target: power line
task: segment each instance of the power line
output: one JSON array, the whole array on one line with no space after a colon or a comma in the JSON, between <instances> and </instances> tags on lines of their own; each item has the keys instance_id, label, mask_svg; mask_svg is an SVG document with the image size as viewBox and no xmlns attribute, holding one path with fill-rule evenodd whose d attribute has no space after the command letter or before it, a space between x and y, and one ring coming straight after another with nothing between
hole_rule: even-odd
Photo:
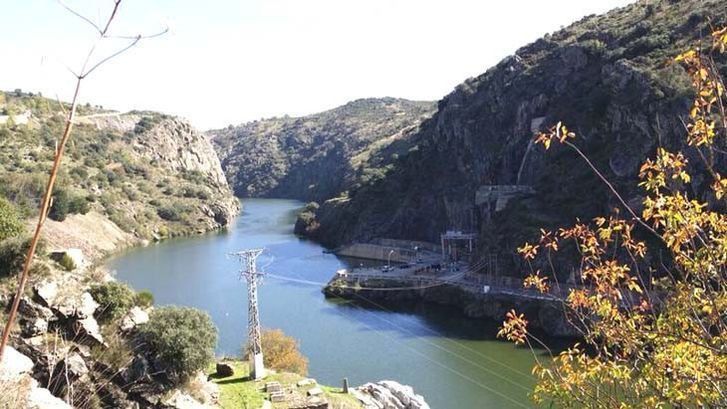
<instances>
[{"instance_id":1,"label":"power line","mask_svg":"<svg viewBox=\"0 0 727 409\"><path fill-rule=\"evenodd\" d=\"M458 353L440 345L430 342L432 341L422 340L426 343L436 348L455 356L465 362L521 389L527 391L531 390L523 386L519 383L486 367L472 361ZM456 370L442 363L435 361L409 346L401 344L414 351L418 354L426 357L426 359L439 365L471 382L513 402L523 407L527 407L507 396L478 382ZM490 361L510 370L515 373L529 377L532 376L510 366L486 356L471 348L461 345L463 347ZM285 281L321 286L327 284L303 279L299 274L295 274L302 279L297 279L270 274L268 274L269 277L276 278ZM391 326L399 329L409 334L414 335L412 331L398 324L370 312L361 307L353 306L369 313L376 318L387 323ZM354 292L355 296L388 312L394 313L376 302ZM432 333L439 335L434 330L426 329ZM334 297L343 300L342 297L334 295ZM356 289L363 289L363 287L356 287ZM374 290L379 290L379 288L370 288ZM470 269L461 274L471 271Z\"/></svg>"},{"instance_id":2,"label":"power line","mask_svg":"<svg viewBox=\"0 0 727 409\"><path fill-rule=\"evenodd\" d=\"M492 358L460 342L445 337L446 340L487 360L503 367L517 374L525 377L532 378L531 374L518 370L510 366ZM279 280L308 285L320 286L324 286L327 284L308 280L291 278L272 274L267 274L268 277L274 278ZM374 301L359 294L353 294L380 309L394 314L395 312ZM406 317L409 321L432 334L440 336L443 335L407 317ZM378 290L378 288L355 287L357 290L361 289ZM455 355L459 355L454 352L447 351ZM335 295L334 295L335 298L344 299Z\"/></svg>"},{"instance_id":3,"label":"power line","mask_svg":"<svg viewBox=\"0 0 727 409\"><path fill-rule=\"evenodd\" d=\"M443 347L425 339L421 340L431 346L448 353L470 364L495 376L504 381L508 382L525 391L529 391L530 389L523 386L519 383L503 375L501 375L486 367L477 363L473 362L466 357L462 356L462 355L447 348ZM392 326L400 329L411 335L415 335L413 332L393 322L382 317L377 317L380 319L387 322ZM355 294L354 295L365 301L383 308L383 307L361 295ZM388 310L384 309L387 311L392 312ZM507 366L502 364L500 365Z\"/></svg>"},{"instance_id":4,"label":"power line","mask_svg":"<svg viewBox=\"0 0 727 409\"><path fill-rule=\"evenodd\" d=\"M528 408L530 407L497 390L465 374L458 370L436 360L431 358L424 353L398 340L394 337L384 333L384 335L399 344L428 361L447 370L479 387L504 399L509 401L518 406L524 408ZM378 315L374 314L359 306L353 306L359 309L366 313L370 314L376 318L381 319Z\"/></svg>"},{"instance_id":5,"label":"power line","mask_svg":"<svg viewBox=\"0 0 727 409\"><path fill-rule=\"evenodd\" d=\"M496 360L464 344L446 337L442 338L481 357L489 361L499 365L515 373L529 378L533 378L532 374L527 373L516 369L506 364ZM372 300L361 295L355 294L359 297L380 309L394 314L395 312ZM405 317L408 321L413 323L432 334L441 336L441 334L414 320ZM455 354L453 351L449 353ZM460 357L464 359L466 358Z\"/></svg>"}]
</instances>

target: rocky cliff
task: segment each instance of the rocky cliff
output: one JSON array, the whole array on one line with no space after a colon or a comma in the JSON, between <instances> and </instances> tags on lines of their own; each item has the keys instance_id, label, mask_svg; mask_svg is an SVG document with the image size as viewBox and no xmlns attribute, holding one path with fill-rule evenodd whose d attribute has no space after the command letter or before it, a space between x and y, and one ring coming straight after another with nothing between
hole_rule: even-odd
<instances>
[{"instance_id":1,"label":"rocky cliff","mask_svg":"<svg viewBox=\"0 0 727 409\"><path fill-rule=\"evenodd\" d=\"M433 111L434 103L390 98L356 100L340 107L320 113L298 118L285 117L262 120L208 132L221 159L222 166L236 194L243 197L263 197L292 198L309 201L320 201L336 196L362 182L377 178L384 173L387 165L394 158L407 151L406 136L421 120Z\"/></svg>"},{"instance_id":2,"label":"rocky cliff","mask_svg":"<svg viewBox=\"0 0 727 409\"><path fill-rule=\"evenodd\" d=\"M239 204L228 185L215 152L207 138L182 119L158 113L135 111L123 114L88 105L80 107L58 180L51 218L60 222L58 236L74 236L73 224L64 223L67 214L94 212L109 220L136 239L155 239L203 232L226 226L239 211ZM9 199L29 217L34 216L52 158L56 140L62 133L64 118L61 106L38 95L19 92L0 93L0 108L7 112L25 112L28 120L21 124L13 123L0 126L0 195Z\"/></svg>"},{"instance_id":3,"label":"rocky cliff","mask_svg":"<svg viewBox=\"0 0 727 409\"><path fill-rule=\"evenodd\" d=\"M228 226L240 205L227 184L218 159L209 141L182 119L152 112L133 112L122 114L87 105L80 107L53 194L53 200L25 292L19 301L18 318L10 333L10 343L0 367L0 407L56 408L141 407L175 408L214 407L219 394L202 372L181 387L170 381L166 367L158 361L158 351L152 349L135 327L148 321L152 296L115 289L102 306L97 286L113 279L94 265L105 256L146 240L198 233ZM37 211L69 106L18 90L11 93L0 92L0 137L0 201L5 204L0 220L0 315L6 315L13 300L18 274L25 259L28 231L35 226ZM119 317L112 320L105 315L111 305L126 305ZM23 218L28 228L23 232Z\"/></svg>"},{"instance_id":4,"label":"rocky cliff","mask_svg":"<svg viewBox=\"0 0 727 409\"><path fill-rule=\"evenodd\" d=\"M514 247L531 238L539 227L561 225L609 211L617 203L604 186L572 151L554 148L546 154L530 142L534 134L562 120L579 135L577 144L633 205L639 205L641 197L635 182L639 164L659 146L680 147L684 130L680 119L688 113L691 95L690 82L680 66L670 63L676 54L696 44L709 33L709 21L716 26L727 23L727 3L718 0L694 1L642 1L600 16L590 16L522 48L480 76L465 81L439 102L437 112L409 137L410 150L396 160L383 177L321 204L320 208L306 217L309 235L331 245L381 236L436 241L441 231L452 228L479 231L478 249L480 254L497 254L500 272L513 272L515 265ZM692 182L694 193L702 191L703 178L698 177ZM724 169L725 157L716 159ZM718 62L726 74L724 61Z\"/></svg>"}]
</instances>

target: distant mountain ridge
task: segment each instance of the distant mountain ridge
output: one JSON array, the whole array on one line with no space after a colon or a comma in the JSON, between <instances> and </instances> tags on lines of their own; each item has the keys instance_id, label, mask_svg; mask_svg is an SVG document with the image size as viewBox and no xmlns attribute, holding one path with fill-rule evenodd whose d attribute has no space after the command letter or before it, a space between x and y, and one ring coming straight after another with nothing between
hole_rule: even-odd
<instances>
[{"instance_id":1,"label":"distant mountain ridge","mask_svg":"<svg viewBox=\"0 0 727 409\"><path fill-rule=\"evenodd\" d=\"M380 176L392 158L408 149L405 136L434 110L434 103L393 98L370 98L357 100L327 111L297 118L287 117L265 119L207 132L220 157L222 166L237 196L291 198L308 201L323 201L338 195L362 181Z\"/></svg>"},{"instance_id":2,"label":"distant mountain ridge","mask_svg":"<svg viewBox=\"0 0 727 409\"><path fill-rule=\"evenodd\" d=\"M409 136L409 153L400 156L382 178L321 204L319 210L305 216L309 235L329 245L385 237L437 241L441 232L451 228L477 231L479 255L498 254L501 272L517 273L515 247L534 237L540 227L570 224L578 217L585 221L618 205L606 188L573 152L555 147L547 155L531 143L534 134L562 120L580 136L576 143L637 209L643 195L635 183L639 164L659 147L678 148L684 145L682 117L687 116L693 93L688 76L672 58L710 36L711 28L727 24L727 2L719 0L643 1L597 16L590 16L520 49L478 77L466 80L439 102L437 112ZM695 194L705 191L704 178L698 177L691 182ZM727 168L727 157L716 158L718 167ZM723 56L718 62L723 75L727 75ZM504 193L514 185L521 189Z\"/></svg>"}]
</instances>

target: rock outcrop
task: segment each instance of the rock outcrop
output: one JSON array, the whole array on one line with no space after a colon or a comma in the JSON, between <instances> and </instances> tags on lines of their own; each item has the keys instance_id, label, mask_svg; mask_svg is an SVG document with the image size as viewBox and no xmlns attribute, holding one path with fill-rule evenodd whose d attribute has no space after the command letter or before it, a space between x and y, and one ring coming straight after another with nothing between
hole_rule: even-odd
<instances>
[{"instance_id":1,"label":"rock outcrop","mask_svg":"<svg viewBox=\"0 0 727 409\"><path fill-rule=\"evenodd\" d=\"M329 111L298 118L287 117L266 119L208 132L221 159L222 166L236 194L243 197L260 197L291 198L308 201L325 200L335 196L355 185L358 178L372 178L380 174L384 168L407 150L406 135L434 110L434 103L391 98L372 99L357 100Z\"/></svg>"},{"instance_id":2,"label":"rock outcrop","mask_svg":"<svg viewBox=\"0 0 727 409\"><path fill-rule=\"evenodd\" d=\"M684 146L682 117L688 114L692 92L688 77L679 65L668 63L675 55L699 43L710 27L727 24L727 3L718 0L700 1L678 1L639 2L600 16L591 16L520 49L478 77L468 79L438 103L438 111L407 139L412 147L382 178L323 203L313 217L319 225L310 236L332 246L379 237L404 238L438 242L439 234L448 229L479 231L478 254L497 254L500 274L513 274L520 271L514 249L537 234L538 228L568 225L578 217L585 221L618 205L608 189L574 152L558 146L547 152L531 143L534 133L563 121L579 135L576 143L629 202L639 203L642 192L636 187L638 165L660 146L675 149ZM481 186L522 186L527 193L503 200L493 196L492 207L474 202ZM696 195L705 191L704 178L693 178L691 189ZM723 73L727 71L724 59L717 62ZM727 157L721 155L719 167L725 168ZM690 163L701 163L697 156Z\"/></svg>"},{"instance_id":3,"label":"rock outcrop","mask_svg":"<svg viewBox=\"0 0 727 409\"><path fill-rule=\"evenodd\" d=\"M86 214L76 214L68 216L63 222L47 219L44 225L43 236L51 252L57 251L62 252L69 248L78 248L83 254L88 265L108 255L139 242L137 238L132 234L126 232L104 215L96 211L91 211ZM28 230L35 226L36 220L27 220Z\"/></svg>"},{"instance_id":4,"label":"rock outcrop","mask_svg":"<svg viewBox=\"0 0 727 409\"><path fill-rule=\"evenodd\" d=\"M65 251L72 248L81 249L91 263L101 257L126 245L177 236L200 233L228 226L241 207L227 183L218 158L209 140L183 119L159 113L134 111L127 113L110 112L89 106L79 107L71 143L66 153L49 222L46 226L53 251ZM34 181L43 180L53 157L53 135L62 134L65 119L62 111L53 112L50 108L59 106L38 95L0 92L0 109L16 110L29 109L32 113L28 124L3 127L3 143L0 147L0 184L9 187L3 189L10 197L17 205L35 207L32 203L41 194L33 189L43 189ZM23 188L32 181L34 188Z\"/></svg>"},{"instance_id":5,"label":"rock outcrop","mask_svg":"<svg viewBox=\"0 0 727 409\"><path fill-rule=\"evenodd\" d=\"M105 340L101 333L101 327L94 317L100 307L89 293L89 283L82 278L64 271L33 285L33 298L23 297L19 305L19 321L22 331L11 338L12 347L8 347L0 369L0 407L27 407L47 409L78 407L115 407L132 408L143 407L187 409L215 407L219 400L219 389L201 372L182 387L173 388L163 369L155 361L155 351L151 350L139 336L138 326L144 325L149 319L147 311L134 306L114 324L104 324L104 330L109 339ZM5 398L21 404L8 406Z\"/></svg>"},{"instance_id":6,"label":"rock outcrop","mask_svg":"<svg viewBox=\"0 0 727 409\"><path fill-rule=\"evenodd\" d=\"M415 394L413 388L394 381L385 380L372 383L367 383L357 388L353 389L353 393L362 403L366 409L429 409L429 406L421 395Z\"/></svg>"},{"instance_id":7,"label":"rock outcrop","mask_svg":"<svg viewBox=\"0 0 727 409\"><path fill-rule=\"evenodd\" d=\"M70 405L52 394L48 389L39 386L38 382L31 377L34 364L32 360L11 346L7 346L4 352L3 359L0 363L0 406L6 408L14 407L18 408L23 407L29 409L71 409Z\"/></svg>"}]
</instances>

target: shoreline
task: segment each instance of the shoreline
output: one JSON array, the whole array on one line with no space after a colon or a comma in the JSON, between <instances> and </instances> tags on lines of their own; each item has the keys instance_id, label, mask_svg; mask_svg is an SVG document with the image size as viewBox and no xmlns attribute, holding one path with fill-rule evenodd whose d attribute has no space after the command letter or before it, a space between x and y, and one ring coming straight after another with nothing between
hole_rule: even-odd
<instances>
[{"instance_id":1,"label":"shoreline","mask_svg":"<svg viewBox=\"0 0 727 409\"><path fill-rule=\"evenodd\" d=\"M575 330L568 322L562 307L562 301L556 299L528 298L498 293L476 293L465 289L455 284L446 284L417 289L407 289L392 291L393 288L412 288L411 282L405 281L370 279L357 280L353 286L342 286L336 281L341 279L335 276L322 290L326 298L337 298L367 303L373 305L382 304L387 305L402 306L420 303L455 308L464 318L483 319L495 322L501 322L507 312L513 309L526 313L528 317L533 317L530 323L532 327L550 337L569 339L578 338L579 334Z\"/></svg>"}]
</instances>

